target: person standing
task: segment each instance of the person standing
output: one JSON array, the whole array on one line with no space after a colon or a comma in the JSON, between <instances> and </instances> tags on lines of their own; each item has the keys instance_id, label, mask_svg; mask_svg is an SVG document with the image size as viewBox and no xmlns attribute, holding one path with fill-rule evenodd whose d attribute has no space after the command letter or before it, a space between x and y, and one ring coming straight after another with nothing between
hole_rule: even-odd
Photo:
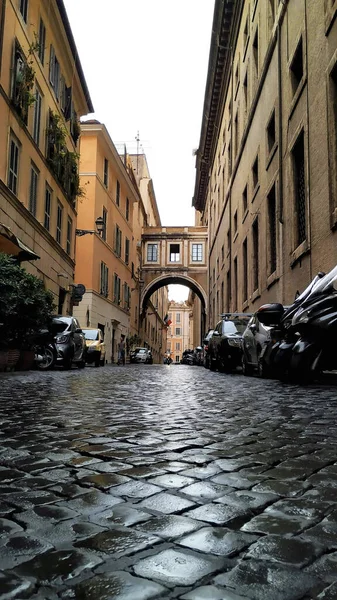
<instances>
[{"instance_id":1,"label":"person standing","mask_svg":"<svg viewBox=\"0 0 337 600\"><path fill-rule=\"evenodd\" d=\"M120 365L125 365L125 335L122 334L121 337L120 341L118 345L118 360L117 364Z\"/></svg>"}]
</instances>

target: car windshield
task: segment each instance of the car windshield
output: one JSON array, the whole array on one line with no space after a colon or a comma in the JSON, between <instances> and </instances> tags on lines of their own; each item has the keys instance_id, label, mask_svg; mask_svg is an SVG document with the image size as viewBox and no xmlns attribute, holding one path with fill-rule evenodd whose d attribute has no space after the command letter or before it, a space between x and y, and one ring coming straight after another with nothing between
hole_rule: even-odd
<instances>
[{"instance_id":1,"label":"car windshield","mask_svg":"<svg viewBox=\"0 0 337 600\"><path fill-rule=\"evenodd\" d=\"M145 349L139 349L138 352L140 354L146 353L148 351Z\"/></svg>"},{"instance_id":2,"label":"car windshield","mask_svg":"<svg viewBox=\"0 0 337 600\"><path fill-rule=\"evenodd\" d=\"M82 329L83 332L86 340L98 340L99 338L99 334L98 330L90 330Z\"/></svg>"},{"instance_id":3,"label":"car windshield","mask_svg":"<svg viewBox=\"0 0 337 600\"><path fill-rule=\"evenodd\" d=\"M65 331L69 328L70 324L70 321L63 320L59 319L53 319L51 326L52 334L56 335Z\"/></svg>"},{"instance_id":4,"label":"car windshield","mask_svg":"<svg viewBox=\"0 0 337 600\"><path fill-rule=\"evenodd\" d=\"M233 321L225 321L224 326L224 333L227 334L238 334L236 333L242 334L245 330L247 326L249 319L247 318L245 319L236 319Z\"/></svg>"}]
</instances>

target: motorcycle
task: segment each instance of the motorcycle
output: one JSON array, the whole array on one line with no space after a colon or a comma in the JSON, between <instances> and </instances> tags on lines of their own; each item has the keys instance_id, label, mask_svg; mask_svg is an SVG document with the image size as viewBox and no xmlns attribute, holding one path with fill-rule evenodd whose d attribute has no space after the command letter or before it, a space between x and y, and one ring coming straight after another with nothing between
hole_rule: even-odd
<instances>
[{"instance_id":1,"label":"motorcycle","mask_svg":"<svg viewBox=\"0 0 337 600\"><path fill-rule=\"evenodd\" d=\"M292 361L293 351L298 340L299 335L298 328L294 319L298 312L306 303L311 302L312 295L317 290L320 283L327 276L323 273L319 272L308 286L295 300L293 304L286 308L281 304L277 303L264 305L257 311L257 318L263 324L272 327L271 332L271 342L264 347L260 357L264 362L269 372L275 376L282 380L295 380L300 378L300 373L295 365Z\"/></svg>"},{"instance_id":2,"label":"motorcycle","mask_svg":"<svg viewBox=\"0 0 337 600\"><path fill-rule=\"evenodd\" d=\"M164 358L164 364L170 365L173 362L170 356L168 356Z\"/></svg>"},{"instance_id":3,"label":"motorcycle","mask_svg":"<svg viewBox=\"0 0 337 600\"><path fill-rule=\"evenodd\" d=\"M45 370L53 368L56 362L57 358L57 352L53 337L49 330L45 329L47 330L42 330L33 338L34 362L36 368L40 370Z\"/></svg>"},{"instance_id":4,"label":"motorcycle","mask_svg":"<svg viewBox=\"0 0 337 600\"><path fill-rule=\"evenodd\" d=\"M203 349L201 346L197 346L194 350L194 360L196 361L193 363L199 366L203 365Z\"/></svg>"}]
</instances>

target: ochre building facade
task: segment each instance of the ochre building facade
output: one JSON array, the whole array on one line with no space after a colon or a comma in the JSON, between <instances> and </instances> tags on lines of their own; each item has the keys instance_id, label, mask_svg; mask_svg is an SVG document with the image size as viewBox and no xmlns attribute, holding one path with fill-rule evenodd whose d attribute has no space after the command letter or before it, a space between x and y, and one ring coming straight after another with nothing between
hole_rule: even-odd
<instances>
[{"instance_id":1,"label":"ochre building facade","mask_svg":"<svg viewBox=\"0 0 337 600\"><path fill-rule=\"evenodd\" d=\"M0 223L6 226L40 258L34 261L24 263L27 270L43 279L46 288L53 292L57 313L72 314L71 290L74 282L75 234L77 215L77 199L79 191L78 160L79 117L94 111L62 0L1 0L0 6ZM0 252L2 247L2 239L0 234Z\"/></svg>"},{"instance_id":2,"label":"ochre building facade","mask_svg":"<svg viewBox=\"0 0 337 600\"><path fill-rule=\"evenodd\" d=\"M337 109L337 2L333 0L236 0L216 0L200 142L197 154L197 169L193 204L197 211L196 223L207 225L209 233L209 327L215 324L222 312L246 311L252 312L265 302L278 301L291 304L297 291L302 291L317 272L330 270L337 262Z\"/></svg>"}]
</instances>

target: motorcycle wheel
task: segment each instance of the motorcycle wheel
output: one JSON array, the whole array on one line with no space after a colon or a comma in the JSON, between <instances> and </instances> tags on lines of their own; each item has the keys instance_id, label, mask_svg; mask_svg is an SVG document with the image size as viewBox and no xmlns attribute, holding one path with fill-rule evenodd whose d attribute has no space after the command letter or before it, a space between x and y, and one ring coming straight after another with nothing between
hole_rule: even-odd
<instances>
[{"instance_id":1,"label":"motorcycle wheel","mask_svg":"<svg viewBox=\"0 0 337 600\"><path fill-rule=\"evenodd\" d=\"M312 383L315 378L316 374L311 368L312 363L313 364L314 360L308 361L308 357L304 356L300 354L293 354L291 358L290 365L288 372L288 379L291 383L298 384L305 384Z\"/></svg>"},{"instance_id":2,"label":"motorcycle wheel","mask_svg":"<svg viewBox=\"0 0 337 600\"><path fill-rule=\"evenodd\" d=\"M209 360L209 367L211 371L215 371L216 369L216 361L211 358L213 357L210 357Z\"/></svg>"},{"instance_id":3,"label":"motorcycle wheel","mask_svg":"<svg viewBox=\"0 0 337 600\"><path fill-rule=\"evenodd\" d=\"M43 357L43 361L37 364L37 368L40 370L46 370L51 369L54 365L55 361L55 357L53 351L49 348L45 348L44 350Z\"/></svg>"},{"instance_id":4,"label":"motorcycle wheel","mask_svg":"<svg viewBox=\"0 0 337 600\"><path fill-rule=\"evenodd\" d=\"M251 376L253 373L252 367L248 364L244 355L242 355L242 371L243 375L247 376Z\"/></svg>"}]
</instances>

